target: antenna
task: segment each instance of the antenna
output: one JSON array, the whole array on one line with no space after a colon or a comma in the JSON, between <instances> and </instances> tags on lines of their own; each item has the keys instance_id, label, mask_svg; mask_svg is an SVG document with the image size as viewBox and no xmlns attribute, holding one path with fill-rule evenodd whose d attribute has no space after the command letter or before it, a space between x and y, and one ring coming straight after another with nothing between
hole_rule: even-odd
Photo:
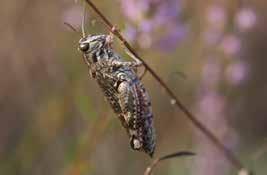
<instances>
[{"instance_id":1,"label":"antenna","mask_svg":"<svg viewBox=\"0 0 267 175\"><path fill-rule=\"evenodd\" d=\"M71 24L67 22L64 22L65 27L66 26L70 29L75 32L78 32L78 30Z\"/></svg>"},{"instance_id":2,"label":"antenna","mask_svg":"<svg viewBox=\"0 0 267 175\"><path fill-rule=\"evenodd\" d=\"M86 5L84 0L83 7L83 17L81 26L82 28L82 34L84 38L86 36L85 31L85 26L86 12Z\"/></svg>"}]
</instances>

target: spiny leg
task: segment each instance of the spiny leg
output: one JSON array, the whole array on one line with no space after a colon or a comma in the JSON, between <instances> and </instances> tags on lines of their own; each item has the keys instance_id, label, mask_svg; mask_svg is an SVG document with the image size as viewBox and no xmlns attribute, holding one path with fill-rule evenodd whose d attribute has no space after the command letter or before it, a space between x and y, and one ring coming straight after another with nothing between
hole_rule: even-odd
<instances>
[{"instance_id":1,"label":"spiny leg","mask_svg":"<svg viewBox=\"0 0 267 175\"><path fill-rule=\"evenodd\" d=\"M135 60L135 62L141 65L143 65L142 61L139 59L131 52L122 44L127 55L131 57L131 58ZM147 71L147 70L144 66L144 70L139 76L140 81L142 78L143 78Z\"/></svg>"},{"instance_id":2,"label":"spiny leg","mask_svg":"<svg viewBox=\"0 0 267 175\"><path fill-rule=\"evenodd\" d=\"M113 60L110 65L110 66L119 67L126 67L124 66L128 67L137 68L135 67L139 67L143 64L140 62L133 62L123 61L117 60Z\"/></svg>"},{"instance_id":3,"label":"spiny leg","mask_svg":"<svg viewBox=\"0 0 267 175\"><path fill-rule=\"evenodd\" d=\"M129 50L122 41L121 45L122 43L122 46L124 49L127 55L131 57L136 63L142 65L142 61L139 59L131 52ZM113 31L111 32L110 32L109 36L113 39L114 38L114 34L112 34L118 32L118 30L116 26L113 26L111 30Z\"/></svg>"},{"instance_id":4,"label":"spiny leg","mask_svg":"<svg viewBox=\"0 0 267 175\"><path fill-rule=\"evenodd\" d=\"M125 63L132 66L130 67L138 67L142 65L143 65L142 61L135 56L134 55L134 54L129 51L130 50L126 48L123 42L121 44L125 51L127 55L131 57L133 60L134 58L134 62L136 63L131 63L131 64L127 62ZM111 30L112 30L109 34L110 38L109 36L108 43L112 44L110 43L112 43L114 38L114 34L112 34L118 31L118 30L116 26L113 26ZM146 67L143 72L138 76L140 80L143 78L147 71Z\"/></svg>"},{"instance_id":5,"label":"spiny leg","mask_svg":"<svg viewBox=\"0 0 267 175\"><path fill-rule=\"evenodd\" d=\"M133 69L137 75L137 67L139 67L143 65L142 62L127 62L118 60L114 59L116 60L111 61L109 65L109 66L118 67L129 67L133 68ZM139 75L138 76L139 79L141 80L143 78L147 71L146 67L143 72Z\"/></svg>"},{"instance_id":6,"label":"spiny leg","mask_svg":"<svg viewBox=\"0 0 267 175\"><path fill-rule=\"evenodd\" d=\"M127 48L123 45L125 51L127 55L131 57L134 61L140 64L142 64L142 61L136 57L133 53L128 50L128 48Z\"/></svg>"},{"instance_id":7,"label":"spiny leg","mask_svg":"<svg viewBox=\"0 0 267 175\"><path fill-rule=\"evenodd\" d=\"M128 67L132 67L137 75L137 67L139 67L143 65L142 62L127 62L115 60L113 61L111 66L119 67L123 66L122 67L126 66ZM145 67L143 71L140 75L138 75L139 80L140 79L141 80L144 76L146 74L147 70Z\"/></svg>"}]
</instances>

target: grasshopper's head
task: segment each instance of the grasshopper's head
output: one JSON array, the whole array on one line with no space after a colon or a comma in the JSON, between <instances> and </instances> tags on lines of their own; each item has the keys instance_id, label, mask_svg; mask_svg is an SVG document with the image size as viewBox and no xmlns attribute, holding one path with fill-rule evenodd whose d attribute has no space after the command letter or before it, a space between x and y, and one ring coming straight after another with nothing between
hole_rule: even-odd
<instances>
[{"instance_id":1,"label":"grasshopper's head","mask_svg":"<svg viewBox=\"0 0 267 175\"><path fill-rule=\"evenodd\" d=\"M109 35L89 35L87 36L82 38L79 42L79 50L85 54L91 54L96 52L100 50L101 49L109 47L112 42L111 36Z\"/></svg>"},{"instance_id":2,"label":"grasshopper's head","mask_svg":"<svg viewBox=\"0 0 267 175\"><path fill-rule=\"evenodd\" d=\"M78 48L84 55L89 63L95 62L98 61L99 58L101 58L100 56L103 52L104 51L109 49L110 48L113 41L113 39L112 35L86 35L85 30L85 21L86 15L85 0L84 2L84 7L83 18L81 26L82 30L82 36L84 36L80 39Z\"/></svg>"}]
</instances>

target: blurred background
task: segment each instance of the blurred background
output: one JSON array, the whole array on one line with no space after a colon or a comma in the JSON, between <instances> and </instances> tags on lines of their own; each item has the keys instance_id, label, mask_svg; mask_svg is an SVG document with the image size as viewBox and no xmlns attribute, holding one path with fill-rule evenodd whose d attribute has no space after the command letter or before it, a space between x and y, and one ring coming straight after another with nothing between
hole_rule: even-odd
<instances>
[{"instance_id":1,"label":"blurred background","mask_svg":"<svg viewBox=\"0 0 267 175\"><path fill-rule=\"evenodd\" d=\"M81 34L73 31L62 23L67 22L79 30L82 17L82 3L71 0L54 1L50 0L42 1L21 0L19 1L2 1L0 8L0 36L1 40L0 51L0 174L7 175L68 175L107 174L112 175L127 174L131 175L142 174L152 160L143 153L131 151L129 141L124 130L108 105L95 81L88 76L88 71L77 48ZM204 0L200 1L188 0L107 0L99 1L93 0L96 4L114 24L118 26L136 50L165 81L184 103L201 121L207 125L222 142L238 156L245 166L253 170L257 174L267 174L267 109L265 100L267 99L267 53L267 1L259 0ZM189 150L198 153L194 158L182 158L165 161L155 169L155 174L225 175L238 173L204 135L198 131L183 114L172 106L169 98L149 73L142 80L152 99L157 139L156 157L181 150ZM87 7L87 33L96 34L109 32L91 9ZM130 60L119 41L115 40L115 48L125 59Z\"/></svg>"}]
</instances>

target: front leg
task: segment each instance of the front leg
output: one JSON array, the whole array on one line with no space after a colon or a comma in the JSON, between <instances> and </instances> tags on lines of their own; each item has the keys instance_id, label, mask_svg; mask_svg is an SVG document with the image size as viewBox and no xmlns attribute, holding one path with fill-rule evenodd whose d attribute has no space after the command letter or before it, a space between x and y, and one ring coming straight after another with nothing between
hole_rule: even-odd
<instances>
[{"instance_id":1,"label":"front leg","mask_svg":"<svg viewBox=\"0 0 267 175\"><path fill-rule=\"evenodd\" d=\"M109 66L116 67L129 67L133 68L133 69L137 75L137 67L139 67L143 65L143 63L141 62L126 62L118 60L113 60ZM140 80L143 78L147 71L146 67L140 75L138 75L138 76Z\"/></svg>"},{"instance_id":2,"label":"front leg","mask_svg":"<svg viewBox=\"0 0 267 175\"><path fill-rule=\"evenodd\" d=\"M131 52L127 49L129 48L126 48L123 44L124 48L124 49L127 55L130 56L134 61L135 59L135 62L141 65L143 65L143 62L138 58ZM139 75L138 76L140 80L143 78L147 71L146 67L144 67L144 71Z\"/></svg>"},{"instance_id":3,"label":"front leg","mask_svg":"<svg viewBox=\"0 0 267 175\"><path fill-rule=\"evenodd\" d=\"M114 60L112 61L110 66L117 67L126 67L124 66L129 67L130 67L134 68L142 66L142 62L134 62L136 61L132 62L130 62L126 61L128 62L118 60Z\"/></svg>"}]
</instances>

